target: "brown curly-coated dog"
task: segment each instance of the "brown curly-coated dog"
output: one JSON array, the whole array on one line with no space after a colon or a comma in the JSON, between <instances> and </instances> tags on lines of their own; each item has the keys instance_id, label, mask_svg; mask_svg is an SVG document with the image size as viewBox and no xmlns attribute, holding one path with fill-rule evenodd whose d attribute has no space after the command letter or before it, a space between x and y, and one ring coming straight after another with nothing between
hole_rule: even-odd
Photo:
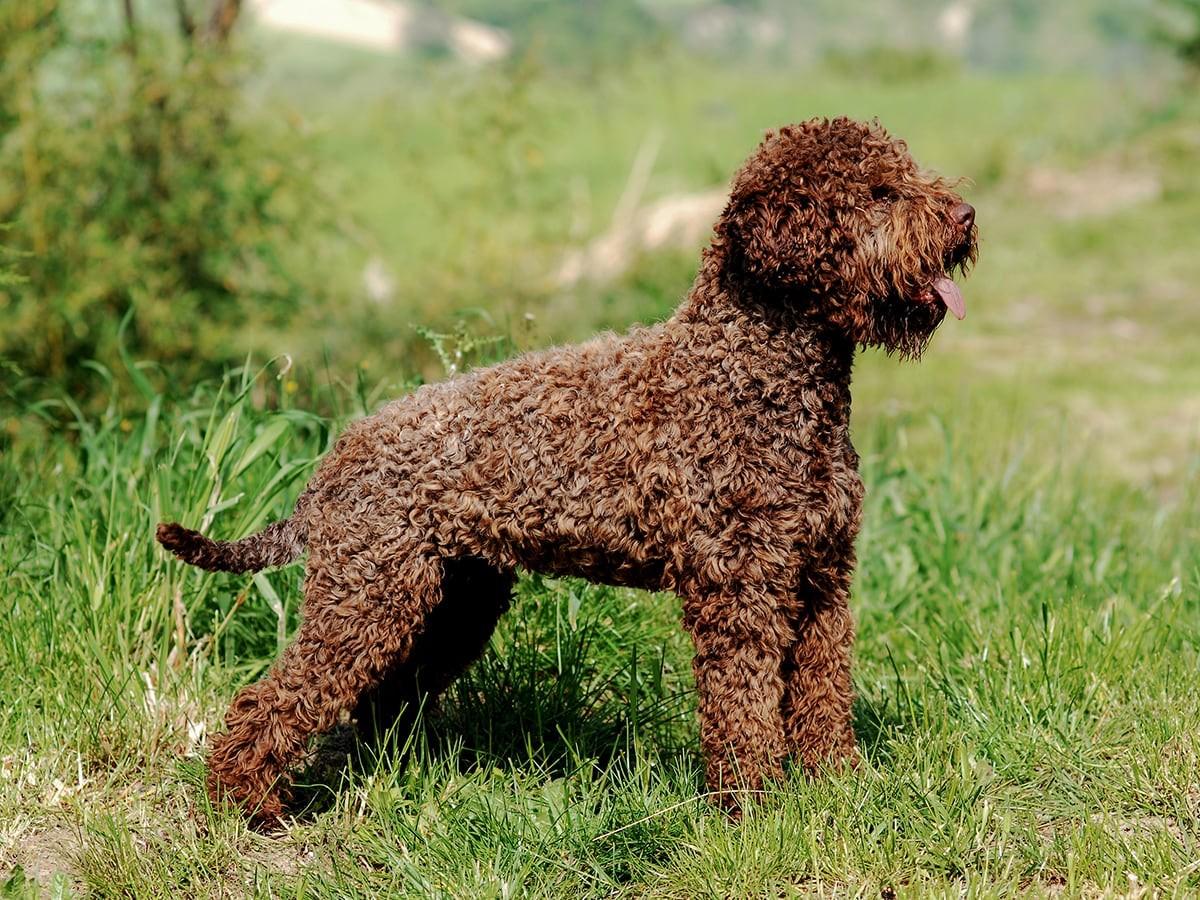
<instances>
[{"instance_id":1,"label":"brown curly-coated dog","mask_svg":"<svg viewBox=\"0 0 1200 900\"><path fill-rule=\"evenodd\" d=\"M203 568L240 572L289 563L308 550L303 619L298 634L266 677L238 693L208 757L210 795L235 800L261 824L276 821L288 800L288 769L304 756L309 740L375 696L399 701L437 695L481 653L509 600L516 567L679 594L696 651L694 666L709 787L731 807L794 756L808 769L855 758L849 666L853 628L848 602L863 489L849 435L851 364L857 345L918 357L948 309L962 318L963 297L948 276L975 258L974 211L943 180L925 173L880 126L841 119L808 121L770 134L739 171L692 290L669 321L573 346L538 352L418 390L347 428L308 485L290 518L236 542L213 541L178 525L160 525L157 539L183 560Z\"/></svg>"}]
</instances>

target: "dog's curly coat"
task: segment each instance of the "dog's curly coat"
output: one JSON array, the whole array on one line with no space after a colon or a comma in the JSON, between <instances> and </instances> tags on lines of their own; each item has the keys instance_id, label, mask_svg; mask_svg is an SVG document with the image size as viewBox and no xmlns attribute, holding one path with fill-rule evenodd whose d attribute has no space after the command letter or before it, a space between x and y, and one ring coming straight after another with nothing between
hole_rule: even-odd
<instances>
[{"instance_id":1,"label":"dog's curly coat","mask_svg":"<svg viewBox=\"0 0 1200 900\"><path fill-rule=\"evenodd\" d=\"M920 172L904 146L878 126L842 119L811 121L770 133L737 175L692 290L674 316L661 324L529 355L416 391L347 428L304 492L291 518L236 542L217 542L175 524L159 526L159 541L186 562L210 569L247 572L309 555L300 632L267 677L239 692L208 758L212 798L233 798L262 825L278 819L288 799L288 771L304 754L309 740L375 697L397 703L439 693L480 654L509 599L516 567L678 593L696 650L694 666L709 786L735 808L738 789L756 789L792 755L807 768L855 759L850 658L853 627L848 601L863 490L849 433L851 363L857 344L918 357L948 308L961 316L962 297L947 275L975 257L973 211L943 180Z\"/></svg>"}]
</instances>

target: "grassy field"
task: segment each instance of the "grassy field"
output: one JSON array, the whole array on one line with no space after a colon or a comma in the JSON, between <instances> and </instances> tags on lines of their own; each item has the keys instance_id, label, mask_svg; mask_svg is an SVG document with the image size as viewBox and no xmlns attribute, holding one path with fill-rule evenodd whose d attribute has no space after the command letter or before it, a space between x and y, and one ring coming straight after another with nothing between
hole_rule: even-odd
<instances>
[{"instance_id":1,"label":"grassy field","mask_svg":"<svg viewBox=\"0 0 1200 900\"><path fill-rule=\"evenodd\" d=\"M334 334L280 334L278 347L297 358L184 389L150 366L95 413L59 395L7 412L0 463L0 835L0 894L87 892L103 896L1012 896L1190 895L1200 891L1200 356L1196 355L1200 130L1195 102L1159 90L1084 79L960 76L888 85L791 74L710 72L679 63L640 67L584 85L520 73L492 82L416 83L384 62L312 57L300 49L263 71L258 102L304 105L330 191L352 212L358 239L343 258L347 327ZM150 540L154 522L175 517L228 538L283 514L342 423L436 372L411 324L448 328L458 314L519 348L665 315L689 283L694 253L645 258L616 283L560 291L546 280L563 251L604 229L647 134L662 136L646 199L720 184L767 126L832 111L879 116L931 167L972 178L982 237L980 266L967 284L968 320L949 323L919 366L866 355L856 371L855 433L869 491L853 605L858 619L856 727L866 760L859 772L777 785L735 826L703 802L688 647L675 598L526 576L487 656L460 682L408 746L338 769L336 735L310 778L312 805L283 835L259 836L203 799L201 747L235 688L261 673L296 624L299 567L249 577L205 575L168 562ZM398 287L385 309L354 295L358 267L371 254L386 260ZM362 80L328 87L343 70Z\"/></svg>"}]
</instances>

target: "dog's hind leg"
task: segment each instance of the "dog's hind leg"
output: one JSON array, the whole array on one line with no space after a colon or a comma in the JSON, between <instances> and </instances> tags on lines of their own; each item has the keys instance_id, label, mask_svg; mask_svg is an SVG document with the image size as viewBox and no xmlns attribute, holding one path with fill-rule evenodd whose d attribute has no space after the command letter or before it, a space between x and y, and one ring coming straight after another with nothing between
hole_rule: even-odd
<instances>
[{"instance_id":1,"label":"dog's hind leg","mask_svg":"<svg viewBox=\"0 0 1200 900\"><path fill-rule=\"evenodd\" d=\"M814 771L823 765L857 761L857 752L852 723L851 653L855 629L848 604L850 574L840 571L802 579L797 617L794 623L795 640L788 650L783 667L785 686L782 710L789 753L799 759L807 770Z\"/></svg>"},{"instance_id":2,"label":"dog's hind leg","mask_svg":"<svg viewBox=\"0 0 1200 900\"><path fill-rule=\"evenodd\" d=\"M266 677L240 691L225 719L227 731L213 739L208 760L208 789L214 803L229 799L243 807L257 825L271 825L281 816L289 796L289 770L304 756L311 738L335 725L343 712L355 709L362 697L408 657L423 622L440 597L441 565L437 559L414 557L397 563L390 559L377 562L370 552L335 551L337 559L311 558L305 589L304 619L295 638Z\"/></svg>"},{"instance_id":3,"label":"dog's hind leg","mask_svg":"<svg viewBox=\"0 0 1200 900\"><path fill-rule=\"evenodd\" d=\"M441 601L428 616L424 627L407 659L393 670L359 705L354 717L361 738L373 742L389 733L403 739L409 732L419 709L429 707L484 651L500 617L509 608L515 579L512 573L495 567L478 558L462 558L445 561Z\"/></svg>"}]
</instances>

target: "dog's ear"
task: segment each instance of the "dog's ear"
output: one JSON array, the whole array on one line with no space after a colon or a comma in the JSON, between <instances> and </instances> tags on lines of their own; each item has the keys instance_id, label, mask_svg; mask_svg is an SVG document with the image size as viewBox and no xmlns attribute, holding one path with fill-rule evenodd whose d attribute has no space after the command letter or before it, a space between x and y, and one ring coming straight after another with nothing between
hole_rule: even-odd
<instances>
[{"instance_id":1,"label":"dog's ear","mask_svg":"<svg viewBox=\"0 0 1200 900\"><path fill-rule=\"evenodd\" d=\"M853 248L853 229L846 226L856 214L857 200L849 185L860 178L863 156L892 145L880 128L841 118L832 121L820 118L770 132L734 178L728 204L715 230L724 245L730 271L750 289L765 289L793 297L801 293L824 295L834 290L844 279L846 260Z\"/></svg>"},{"instance_id":2,"label":"dog's ear","mask_svg":"<svg viewBox=\"0 0 1200 900\"><path fill-rule=\"evenodd\" d=\"M801 187L786 184L770 188L758 186L749 190L739 190L737 184L717 229L725 241L730 268L749 285L774 290L796 291L815 288L820 283L823 260L830 248L826 213Z\"/></svg>"}]
</instances>

